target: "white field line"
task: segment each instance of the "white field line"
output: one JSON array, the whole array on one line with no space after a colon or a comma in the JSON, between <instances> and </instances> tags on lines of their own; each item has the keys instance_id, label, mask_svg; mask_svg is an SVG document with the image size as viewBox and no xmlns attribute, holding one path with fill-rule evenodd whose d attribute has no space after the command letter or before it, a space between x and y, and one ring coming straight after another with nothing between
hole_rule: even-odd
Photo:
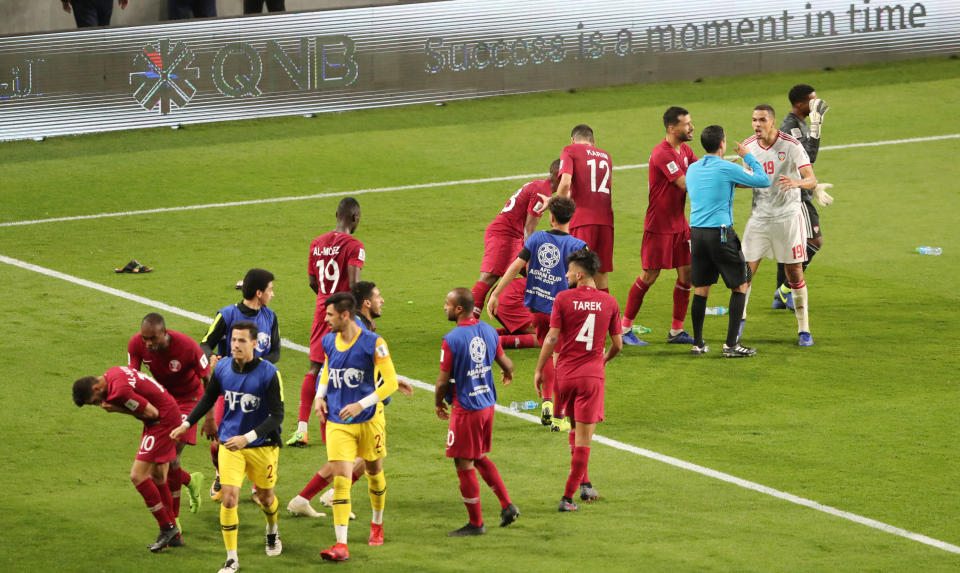
<instances>
[{"instance_id":1,"label":"white field line","mask_svg":"<svg viewBox=\"0 0 960 573\"><path fill-rule=\"evenodd\" d=\"M592 440L610 447L667 464L679 468L812 509L956 554L960 554L960 546L955 545L856 514L845 511L725 473L596 434ZM211 321L209 317L111 287L5 256L0 254L0 262L82 286L206 324ZM538 417L515 411L497 404L495 411L537 424L541 423ZM283 347L307 354L310 349L286 339L280 339ZM398 376L415 386L430 392L434 389L433 385L403 376Z\"/></svg>"},{"instance_id":2,"label":"white field line","mask_svg":"<svg viewBox=\"0 0 960 573\"><path fill-rule=\"evenodd\" d=\"M299 196L278 197L220 203L180 206L116 212L19 221L1 222L0 227L9 227L116 217L218 208L298 201L376 193L433 188L516 180L527 180L544 177L544 173L538 173L440 182L361 189L349 191L322 193ZM960 134L945 135L828 146L821 147L820 151L838 150L856 148L926 142L960 138ZM615 166L613 170L629 170L646 168L648 163Z\"/></svg>"}]
</instances>

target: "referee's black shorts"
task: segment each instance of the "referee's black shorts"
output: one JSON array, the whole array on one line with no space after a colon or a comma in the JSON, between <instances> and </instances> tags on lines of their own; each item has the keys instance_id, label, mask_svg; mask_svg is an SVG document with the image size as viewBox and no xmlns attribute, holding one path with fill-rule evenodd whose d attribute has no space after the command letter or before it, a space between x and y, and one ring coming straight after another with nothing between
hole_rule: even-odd
<instances>
[{"instance_id":1,"label":"referee's black shorts","mask_svg":"<svg viewBox=\"0 0 960 573\"><path fill-rule=\"evenodd\" d=\"M694 287L710 286L716 283L719 276L722 276L727 287L732 290L749 281L749 270L741 249L740 239L732 228L726 228L726 241L721 243L721 228L691 227L691 278Z\"/></svg>"}]
</instances>

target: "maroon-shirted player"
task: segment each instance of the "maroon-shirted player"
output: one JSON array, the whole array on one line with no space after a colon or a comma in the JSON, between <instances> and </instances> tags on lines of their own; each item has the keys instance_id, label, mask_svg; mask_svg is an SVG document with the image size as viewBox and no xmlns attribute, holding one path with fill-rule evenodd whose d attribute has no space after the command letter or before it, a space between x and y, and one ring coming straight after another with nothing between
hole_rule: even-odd
<instances>
[{"instance_id":1,"label":"maroon-shirted player","mask_svg":"<svg viewBox=\"0 0 960 573\"><path fill-rule=\"evenodd\" d=\"M649 204L646 214L641 248L642 272L630 289L623 319L624 343L631 345L646 345L630 329L642 304L644 295L657 279L662 269L676 268L677 278L673 293L673 315L667 343L693 344L693 339L683 328L691 292L691 257L689 224L684 214L686 195L685 174L689 165L698 160L686 142L692 139L694 129L688 110L675 106L667 109L663 116L666 138L652 150L649 165Z\"/></svg>"},{"instance_id":2,"label":"maroon-shirted player","mask_svg":"<svg viewBox=\"0 0 960 573\"><path fill-rule=\"evenodd\" d=\"M526 288L526 277L520 277L510 282L499 296L495 317L504 327L497 330L502 348L534 348L541 346L537 339L533 313L524 304L524 296Z\"/></svg>"},{"instance_id":3,"label":"maroon-shirted player","mask_svg":"<svg viewBox=\"0 0 960 573\"><path fill-rule=\"evenodd\" d=\"M166 330L164 317L157 313L149 313L142 320L140 333L132 336L128 344L128 367L138 371L144 363L148 366L152 375L169 393L176 400L181 414L188 415L203 394L205 384L210 378L209 361L196 341L182 333ZM176 457L170 464L167 480L173 502L172 511L175 519L179 517L181 486L186 486L189 498L190 510L193 514L199 510L204 476L201 472L189 473L183 470L181 463L183 449L187 444L195 446L197 432L195 426L182 436L176 445ZM216 437L216 427L204 425L204 433L211 439Z\"/></svg>"},{"instance_id":4,"label":"maroon-shirted player","mask_svg":"<svg viewBox=\"0 0 960 573\"><path fill-rule=\"evenodd\" d=\"M576 205L576 211L570 223L570 234L586 242L589 248L598 254L601 265L595 277L597 289L608 292L607 274L613 270L614 229L614 219L612 207L612 160L607 152L595 146L593 129L582 123L572 129L571 143L561 151L560 180L557 189L557 195L572 198Z\"/></svg>"},{"instance_id":5,"label":"maroon-shirted player","mask_svg":"<svg viewBox=\"0 0 960 573\"><path fill-rule=\"evenodd\" d=\"M309 286L318 295L310 339L310 368L304 379L301 387L297 428L286 444L297 447L306 446L308 441L308 422L316 392L317 379L325 359L322 343L322 337L330 331L325 321L325 301L331 295L338 292L348 292L359 279L365 258L364 244L352 236L359 224L361 213L358 201L351 197L345 197L339 203L336 214L337 224L335 230L319 236L310 243L308 270ZM321 437L325 440L323 429L326 421L321 419Z\"/></svg>"},{"instance_id":6,"label":"maroon-shirted player","mask_svg":"<svg viewBox=\"0 0 960 573\"><path fill-rule=\"evenodd\" d=\"M548 199L557 190L560 159L551 163L548 178L535 180L524 185L508 199L501 211L487 227L484 234L484 253L481 265L481 275L471 290L475 299L474 316L479 319L487 294L491 288L516 258L528 236L535 231L538 223L545 210Z\"/></svg>"},{"instance_id":7,"label":"maroon-shirted player","mask_svg":"<svg viewBox=\"0 0 960 573\"><path fill-rule=\"evenodd\" d=\"M590 501L600 497L589 480L587 469L591 442L597 423L604 419L604 366L622 350L619 306L614 298L596 288L595 277L600 266L599 257L591 251L583 249L569 254L567 278L571 288L558 294L555 298L549 331L545 339L536 369L535 382L539 386L542 381L542 369L559 343L560 347L556 365L557 399L555 408L559 416L569 416L572 428L570 433L571 467L559 507L560 512L575 511L579 508L571 498L579 486L581 500ZM612 345L604 353L604 343L607 334L611 336Z\"/></svg>"},{"instance_id":8,"label":"maroon-shirted player","mask_svg":"<svg viewBox=\"0 0 960 573\"><path fill-rule=\"evenodd\" d=\"M168 546L183 546L183 541L172 514L172 502L167 480L169 463L176 458L176 443L168 434L180 424L182 418L176 401L161 385L148 375L128 367L112 367L99 377L89 376L76 380L72 389L74 403L78 406L91 405L100 406L106 411L131 415L143 421L143 430L138 451L130 473L131 480L160 526L160 533L156 541L147 547L153 552L158 552Z\"/></svg>"}]
</instances>

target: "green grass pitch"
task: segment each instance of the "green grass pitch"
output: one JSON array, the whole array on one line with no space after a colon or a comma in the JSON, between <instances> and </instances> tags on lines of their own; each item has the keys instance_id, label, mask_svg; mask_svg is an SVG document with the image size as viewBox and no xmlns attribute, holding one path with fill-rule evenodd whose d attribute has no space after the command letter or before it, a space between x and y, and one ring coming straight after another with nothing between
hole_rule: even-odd
<instances>
[{"instance_id":1,"label":"green grass pitch","mask_svg":"<svg viewBox=\"0 0 960 573\"><path fill-rule=\"evenodd\" d=\"M759 348L757 357L742 362L690 356L687 347L663 344L670 316L672 272L665 272L649 293L637 321L652 328L649 348L627 348L607 369L607 418L597 433L952 544L960 545L960 474L956 460L959 243L957 232L960 138L822 151L814 169L821 181L835 183L835 204L821 210L825 246L807 273L814 348L799 349L793 316L769 308L776 269L764 261L754 284L746 342ZM289 196L545 172L578 122L590 123L617 165L644 164L663 133L660 115L669 104L687 107L697 128L693 148L700 156L699 130L713 122L725 126L729 140L748 137L753 105L771 102L782 117L790 85L810 82L832 106L824 125L824 146L960 133L958 60L936 59L846 69L586 90L347 113L74 137L0 144L0 222ZM467 522L452 463L443 457L446 423L434 417L431 393L418 389L413 398L396 397L388 409L386 545L367 548L369 503L362 484L355 487L349 568L372 567L379 571L958 571L960 555L604 445L593 446L589 474L603 498L570 515L555 512L570 461L565 436L498 413L492 455L523 516L508 528L497 528L499 508L489 489L481 488L488 535L450 540L443 534ZM181 518L188 546L154 555L145 550L156 526L127 477L140 433L137 421L72 405L71 381L124 362L126 343L151 307L7 264L0 264L7 299L0 312L2 403L0 454L0 566L8 571L215 571L224 559L215 502ZM251 266L274 271L281 335L306 345L315 298L306 281L307 244L333 227L337 197L301 201L0 227L0 254L209 316L238 297L232 285ZM363 278L378 282L388 303L378 324L401 374L432 384L437 374L440 338L450 327L441 310L444 294L455 286L472 286L479 273L483 229L523 179L358 195L364 213L357 235L367 249ZM246 498L240 506L240 561L245 571L300 571L321 566L318 552L333 543L332 520L280 519L284 555L268 559L263 553L263 517ZM617 245L611 291L622 303L639 270L647 172L639 168L614 172ZM326 458L317 444L304 450L282 449L277 493L284 506ZM306 355L285 348L279 366L286 380L285 436L295 423L299 384L308 365ZM510 351L517 365L515 383L499 390L499 403L531 398L535 350ZM208 451L202 445L185 452L185 469L211 473ZM169 327L200 339L206 325L165 312ZM134 257L157 270L148 276L115 275L111 270ZM707 318L706 341L717 348L725 331L725 318ZM735 227L742 232L749 210L749 193L738 193ZM941 258L914 254L918 245L943 246ZM717 288L709 304L726 304L725 289Z\"/></svg>"}]
</instances>

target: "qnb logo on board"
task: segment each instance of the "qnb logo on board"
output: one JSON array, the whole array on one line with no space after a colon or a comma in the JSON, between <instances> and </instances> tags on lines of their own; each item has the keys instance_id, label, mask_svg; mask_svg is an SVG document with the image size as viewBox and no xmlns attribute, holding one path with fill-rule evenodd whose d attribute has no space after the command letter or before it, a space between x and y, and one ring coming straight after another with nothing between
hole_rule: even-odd
<instances>
[{"instance_id":1,"label":"qnb logo on board","mask_svg":"<svg viewBox=\"0 0 960 573\"><path fill-rule=\"evenodd\" d=\"M181 109L187 105L196 94L197 88L194 82L199 79L199 68L193 65L195 58L194 53L179 40L171 49L169 40L164 40L144 46L135 57L133 62L134 68L141 71L131 73L129 77L130 85L134 86L133 96L142 107L149 111L157 111L162 115L167 115L174 109Z\"/></svg>"}]
</instances>

